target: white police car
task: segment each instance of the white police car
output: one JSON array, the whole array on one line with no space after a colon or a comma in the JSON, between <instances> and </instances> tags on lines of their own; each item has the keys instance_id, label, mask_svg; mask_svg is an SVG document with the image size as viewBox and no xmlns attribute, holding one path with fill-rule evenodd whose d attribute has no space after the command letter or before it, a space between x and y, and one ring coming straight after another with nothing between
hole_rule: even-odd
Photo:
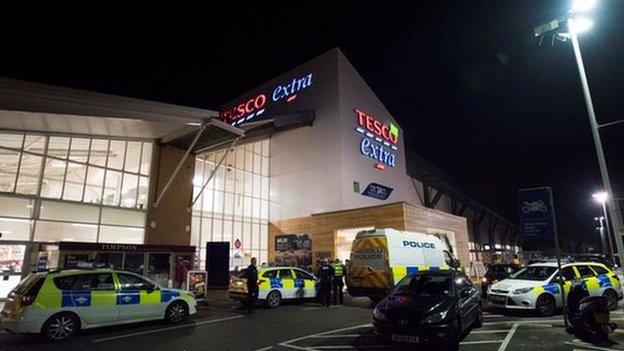
<instances>
[{"instance_id":1,"label":"white police car","mask_svg":"<svg viewBox=\"0 0 624 351\"><path fill-rule=\"evenodd\" d=\"M146 278L132 273L107 269L96 269L88 270L74 269L29 274L10 294L0 315L0 329L8 330L15 333L41 333L47 338L53 341L59 341L69 338L82 329L152 320L164 319L172 323L178 323L196 312L196 301L194 295L186 291L161 287Z\"/></svg>"},{"instance_id":2,"label":"white police car","mask_svg":"<svg viewBox=\"0 0 624 351\"><path fill-rule=\"evenodd\" d=\"M519 271L510 277L492 285L488 289L487 300L493 306L508 309L532 309L542 316L552 316L557 308L562 306L562 299L560 291L560 286L557 282L557 263L541 263L531 265ZM562 265L562 272L564 291L568 293L574 281L582 281L586 286L590 296L603 296L607 298L610 308L615 309L619 300L623 297L622 287L618 275L603 264L592 262L575 262Z\"/></svg>"}]
</instances>

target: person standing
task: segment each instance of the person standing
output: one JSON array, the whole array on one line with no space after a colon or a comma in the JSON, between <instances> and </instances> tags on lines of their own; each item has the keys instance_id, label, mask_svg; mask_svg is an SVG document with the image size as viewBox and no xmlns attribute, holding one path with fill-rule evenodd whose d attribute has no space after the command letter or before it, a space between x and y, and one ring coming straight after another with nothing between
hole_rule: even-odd
<instances>
[{"instance_id":1,"label":"person standing","mask_svg":"<svg viewBox=\"0 0 624 351\"><path fill-rule=\"evenodd\" d=\"M330 300L331 290L333 271L332 267L328 263L328 259L324 259L319 267L317 274L320 280L320 289L321 298L323 306L330 307Z\"/></svg>"},{"instance_id":2,"label":"person standing","mask_svg":"<svg viewBox=\"0 0 624 351\"><path fill-rule=\"evenodd\" d=\"M258 273L256 265L257 259L253 257L250 264L247 268L247 312L251 313L254 306L257 300L259 291L258 282Z\"/></svg>"},{"instance_id":3,"label":"person standing","mask_svg":"<svg viewBox=\"0 0 624 351\"><path fill-rule=\"evenodd\" d=\"M340 304L341 306L343 303L343 291L344 283L343 276L344 278L345 269L343 265L339 259L335 259L334 263L332 265L332 277L333 303L336 305Z\"/></svg>"}]
</instances>

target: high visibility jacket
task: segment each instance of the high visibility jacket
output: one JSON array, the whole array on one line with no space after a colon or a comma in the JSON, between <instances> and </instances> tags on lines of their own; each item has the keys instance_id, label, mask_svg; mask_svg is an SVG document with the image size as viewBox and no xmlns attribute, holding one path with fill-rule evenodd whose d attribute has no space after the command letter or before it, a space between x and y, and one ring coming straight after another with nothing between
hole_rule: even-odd
<instances>
[{"instance_id":1,"label":"high visibility jacket","mask_svg":"<svg viewBox=\"0 0 624 351\"><path fill-rule=\"evenodd\" d=\"M333 272L333 276L336 277L343 277L344 275L344 266L341 264L332 264Z\"/></svg>"}]
</instances>

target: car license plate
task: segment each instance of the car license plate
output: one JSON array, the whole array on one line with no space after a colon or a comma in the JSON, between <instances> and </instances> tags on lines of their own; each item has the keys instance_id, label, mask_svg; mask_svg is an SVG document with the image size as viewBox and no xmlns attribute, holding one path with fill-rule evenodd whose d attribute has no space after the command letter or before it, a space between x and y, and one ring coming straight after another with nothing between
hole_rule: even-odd
<instances>
[{"instance_id":1,"label":"car license plate","mask_svg":"<svg viewBox=\"0 0 624 351\"><path fill-rule=\"evenodd\" d=\"M391 336L391 340L394 341L398 342L417 343L419 342L419 338L416 336L406 335L402 335L392 334Z\"/></svg>"},{"instance_id":2,"label":"car license plate","mask_svg":"<svg viewBox=\"0 0 624 351\"><path fill-rule=\"evenodd\" d=\"M506 296L496 295L489 295L491 296L491 300L494 302L504 303L506 300Z\"/></svg>"}]
</instances>

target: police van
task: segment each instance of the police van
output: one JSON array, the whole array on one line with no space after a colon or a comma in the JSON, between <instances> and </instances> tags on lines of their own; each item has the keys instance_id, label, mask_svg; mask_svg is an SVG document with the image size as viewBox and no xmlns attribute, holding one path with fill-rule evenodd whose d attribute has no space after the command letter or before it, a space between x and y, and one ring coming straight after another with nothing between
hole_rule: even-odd
<instances>
[{"instance_id":1,"label":"police van","mask_svg":"<svg viewBox=\"0 0 624 351\"><path fill-rule=\"evenodd\" d=\"M161 287L144 277L128 272L109 269L72 269L35 273L31 273L9 294L0 316L0 328L15 333L42 333L44 337L52 341L60 341L69 338L82 329L121 324L163 319L171 323L177 323L196 313L196 301L194 295L186 291Z\"/></svg>"},{"instance_id":2,"label":"police van","mask_svg":"<svg viewBox=\"0 0 624 351\"><path fill-rule=\"evenodd\" d=\"M315 299L317 295L317 285L318 279L313 275L299 268L284 266L273 266L271 267L258 267L258 301L272 308L276 308L282 304L283 300L292 300ZM247 299L247 269L242 269L236 276L231 279L228 290L231 299L245 302Z\"/></svg>"},{"instance_id":3,"label":"police van","mask_svg":"<svg viewBox=\"0 0 624 351\"><path fill-rule=\"evenodd\" d=\"M558 282L558 267L556 262L549 262L529 265L506 279L491 285L488 289L487 299L491 306L508 309L516 309L535 310L540 316L550 316L554 314L556 309L562 306L561 286ZM607 299L610 309L616 309L619 302L623 297L623 293L621 283L616 273L603 264L592 262L574 262L562 265L561 273L563 289L566 295L570 290L573 284L584 284L590 296L603 296Z\"/></svg>"},{"instance_id":4,"label":"police van","mask_svg":"<svg viewBox=\"0 0 624 351\"><path fill-rule=\"evenodd\" d=\"M378 230L362 231L357 234L352 246L346 282L350 296L366 296L375 301L382 299L403 277L409 274L424 270L447 270L457 267L459 263L452 255L452 248L446 237L440 235L402 231L391 229L376 229Z\"/></svg>"}]
</instances>

